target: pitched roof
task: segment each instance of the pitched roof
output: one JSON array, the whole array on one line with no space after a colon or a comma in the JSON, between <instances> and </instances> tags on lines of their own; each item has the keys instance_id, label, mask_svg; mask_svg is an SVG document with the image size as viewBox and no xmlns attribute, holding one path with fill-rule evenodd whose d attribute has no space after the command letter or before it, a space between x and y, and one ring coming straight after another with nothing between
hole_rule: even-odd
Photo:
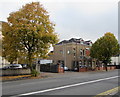
<instances>
[{"instance_id":1,"label":"pitched roof","mask_svg":"<svg viewBox=\"0 0 120 97\"><path fill-rule=\"evenodd\" d=\"M72 38L68 40L64 40L60 42L57 44L56 45L64 44L71 43L78 43L88 45L93 42L91 40L85 41L81 38L77 39L76 38Z\"/></svg>"}]
</instances>

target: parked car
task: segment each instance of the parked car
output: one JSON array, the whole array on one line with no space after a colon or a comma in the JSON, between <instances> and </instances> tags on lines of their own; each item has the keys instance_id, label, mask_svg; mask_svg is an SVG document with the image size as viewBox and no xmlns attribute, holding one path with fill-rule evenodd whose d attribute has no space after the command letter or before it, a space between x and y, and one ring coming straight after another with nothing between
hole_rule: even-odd
<instances>
[{"instance_id":1,"label":"parked car","mask_svg":"<svg viewBox=\"0 0 120 97\"><path fill-rule=\"evenodd\" d=\"M4 70L9 69L11 67L9 66L5 66L0 69Z\"/></svg>"},{"instance_id":2,"label":"parked car","mask_svg":"<svg viewBox=\"0 0 120 97\"><path fill-rule=\"evenodd\" d=\"M68 69L68 67L64 66L64 71L67 71Z\"/></svg>"},{"instance_id":3,"label":"parked car","mask_svg":"<svg viewBox=\"0 0 120 97\"><path fill-rule=\"evenodd\" d=\"M20 64L11 64L10 67L10 69L22 69L22 65Z\"/></svg>"},{"instance_id":4,"label":"parked car","mask_svg":"<svg viewBox=\"0 0 120 97\"><path fill-rule=\"evenodd\" d=\"M79 69L76 67L75 66L74 71L77 71Z\"/></svg>"}]
</instances>

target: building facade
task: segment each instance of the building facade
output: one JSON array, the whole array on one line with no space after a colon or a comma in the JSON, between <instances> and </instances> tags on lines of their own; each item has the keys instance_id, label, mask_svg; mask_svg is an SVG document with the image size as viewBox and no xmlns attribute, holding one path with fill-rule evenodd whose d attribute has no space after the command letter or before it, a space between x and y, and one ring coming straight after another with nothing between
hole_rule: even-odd
<instances>
[{"instance_id":1,"label":"building facade","mask_svg":"<svg viewBox=\"0 0 120 97\"><path fill-rule=\"evenodd\" d=\"M69 40L66 40L62 41L54 46L54 50L53 53L50 57L50 59L52 59L54 63L54 64L61 63L65 65L63 66L67 66L70 70L71 68L71 70L75 68L84 66L94 68L96 65L96 61L90 57L90 49L92 45L92 43L89 39L89 41L85 41L81 38L79 39L73 38Z\"/></svg>"}]
</instances>

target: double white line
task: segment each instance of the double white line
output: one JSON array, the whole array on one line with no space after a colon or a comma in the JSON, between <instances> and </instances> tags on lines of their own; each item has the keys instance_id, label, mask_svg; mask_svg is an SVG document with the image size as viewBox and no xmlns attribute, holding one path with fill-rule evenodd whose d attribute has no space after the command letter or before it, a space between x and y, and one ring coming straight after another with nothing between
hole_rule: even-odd
<instances>
[{"instance_id":1,"label":"double white line","mask_svg":"<svg viewBox=\"0 0 120 97\"><path fill-rule=\"evenodd\" d=\"M49 92L51 91L63 89L73 87L82 85L87 84L98 82L111 79L118 78L120 76L115 76L113 77L105 78L91 81L79 83L70 85L63 86L49 89L37 91L35 92L26 93L17 95L15 96L10 96L13 97L17 97L29 95L37 94L40 93L38 94L42 93Z\"/></svg>"}]
</instances>

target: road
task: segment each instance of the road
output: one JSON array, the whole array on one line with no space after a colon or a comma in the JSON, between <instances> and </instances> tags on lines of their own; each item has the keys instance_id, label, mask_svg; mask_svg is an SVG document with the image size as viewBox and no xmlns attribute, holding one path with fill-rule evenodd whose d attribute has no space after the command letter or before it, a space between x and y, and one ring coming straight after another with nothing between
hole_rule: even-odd
<instances>
[{"instance_id":1,"label":"road","mask_svg":"<svg viewBox=\"0 0 120 97\"><path fill-rule=\"evenodd\" d=\"M13 95L14 97L18 96L29 95L88 95L92 97L93 96L109 90L119 86L118 83L118 70L113 70L106 72L107 71L100 72L102 71L96 72L67 72L64 74L55 74L55 76L53 77L42 79L31 79L15 81L3 82L2 85L2 95Z\"/></svg>"}]
</instances>

